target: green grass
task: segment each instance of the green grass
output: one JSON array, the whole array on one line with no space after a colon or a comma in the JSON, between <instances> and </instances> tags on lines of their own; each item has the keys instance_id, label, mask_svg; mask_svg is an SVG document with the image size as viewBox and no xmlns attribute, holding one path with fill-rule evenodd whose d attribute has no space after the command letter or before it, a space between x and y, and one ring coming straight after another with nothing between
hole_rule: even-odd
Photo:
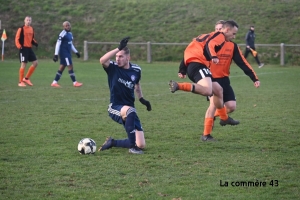
<instances>
[{"instance_id":1,"label":"green grass","mask_svg":"<svg viewBox=\"0 0 300 200\"><path fill-rule=\"evenodd\" d=\"M178 63L157 63L149 64L138 62L142 68L142 86L144 97L151 102L153 110L149 113L144 106L137 102L136 107L144 128L147 146L144 155L130 155L126 149L115 148L88 156L80 155L77 151L77 144L81 138L90 137L96 141L98 148L108 135L119 139L127 137L123 128L107 116L107 108L109 97L106 75L98 62L81 62L75 59L74 64L77 79L85 84L82 88L74 88L66 71L60 81L62 88L51 88L50 85L58 68L58 64L48 60L39 60L39 65L32 77L33 87L21 88L17 87L19 63L14 60L8 60L0 63L0 103L1 119L0 134L1 138L0 167L0 199L183 199L300 199L299 182L300 167L299 156L300 152L299 131L300 108L299 103L300 93L298 88L300 68L294 67L281 67L274 65L268 65L260 69L254 67L261 81L261 87L256 89L250 79L233 64L231 72L231 82L237 96L237 110L230 116L241 121L240 125L233 127L220 127L217 120L212 134L218 141L214 143L204 143L199 140L203 129L204 116L208 103L205 97L185 92L170 93L167 84L170 79L178 80L177 75ZM252 181L267 182L266 187L233 187L229 184L236 181ZM273 180L278 180L278 187L268 185ZM229 183L228 187L220 187L220 181Z\"/></svg>"},{"instance_id":2,"label":"green grass","mask_svg":"<svg viewBox=\"0 0 300 200\"><path fill-rule=\"evenodd\" d=\"M299 4L298 0L281 1L277 0L252 1L240 0L232 0L228 1L218 0L146 0L91 0L84 2L77 0L45 0L41 1L31 0L24 2L13 0L8 1L0 0L1 4L0 11L0 17L2 24L2 29L6 29L8 39L5 43L5 57L17 59L17 50L14 44L14 39L17 28L23 25L24 16L28 14L32 16L32 24L36 32L36 38L39 43L38 58L52 58L58 34L62 29L62 23L67 20L71 22L75 45L79 51L83 52L83 41L119 42L125 36L131 36L130 42L148 42L146 41L165 43L186 43L199 34L210 32L214 29L215 22L221 19L225 20L234 19L239 25L239 31L235 40L238 44L244 44L245 35L251 25L255 25L257 44L300 44L300 31L297 27L299 23ZM182 50L178 51L173 48L164 47L153 50L155 61L172 61L179 62L182 57ZM258 47L258 51L263 62L270 64L279 64L280 47ZM286 47L285 60L288 65L300 65L299 47ZM93 47L96 45L89 45L91 59L98 58L101 50L106 50L106 46ZM137 46L137 51L144 51L145 46ZM140 60L144 60L143 55L133 54Z\"/></svg>"}]
</instances>

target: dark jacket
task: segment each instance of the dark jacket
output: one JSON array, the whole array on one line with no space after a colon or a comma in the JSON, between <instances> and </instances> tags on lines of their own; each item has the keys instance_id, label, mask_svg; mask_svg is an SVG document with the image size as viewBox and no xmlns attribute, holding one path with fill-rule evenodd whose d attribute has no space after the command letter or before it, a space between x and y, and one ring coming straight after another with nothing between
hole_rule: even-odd
<instances>
[{"instance_id":1,"label":"dark jacket","mask_svg":"<svg viewBox=\"0 0 300 200\"><path fill-rule=\"evenodd\" d=\"M249 30L248 33L247 33L245 38L246 42L246 46L250 46L250 48L255 48L255 35L254 30Z\"/></svg>"}]
</instances>

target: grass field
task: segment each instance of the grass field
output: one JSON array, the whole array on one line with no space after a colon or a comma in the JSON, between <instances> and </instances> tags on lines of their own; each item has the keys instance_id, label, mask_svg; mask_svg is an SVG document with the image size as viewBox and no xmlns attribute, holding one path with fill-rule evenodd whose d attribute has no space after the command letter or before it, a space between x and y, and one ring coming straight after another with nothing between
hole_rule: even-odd
<instances>
[{"instance_id":1,"label":"grass field","mask_svg":"<svg viewBox=\"0 0 300 200\"><path fill-rule=\"evenodd\" d=\"M217 124L214 128L213 135L218 141L214 143L204 143L200 141L203 127L204 116L208 103L205 97L183 92L170 93L167 84L170 79L177 79L177 63L156 63L150 64L138 62L142 68L142 86L144 97L151 102L153 111L149 112L137 101L136 106L145 131L147 146L144 155L130 155L127 149L115 148L88 156L80 155L77 150L77 145L80 139L87 137L93 138L99 147L108 135L120 139L126 137L123 127L111 120L106 113L109 97L106 75L97 61L87 63L74 58L76 78L85 84L80 88L74 88L67 72L63 74L60 82L62 89L49 87L59 66L50 60L40 60L39 65L32 77L33 87L20 88L17 86L19 65L18 61L8 60L0 63L0 109L1 113L0 138L1 147L0 158L0 199L175 199L179 200L211 199L300 199L300 164L299 157L300 153L299 126L300 112L299 67L284 67L267 65L261 69L255 68L261 82L261 87L256 89L250 79L237 67L233 64L231 74L231 83L237 96L237 110L230 116L241 121L241 125L221 127ZM265 186L240 186L244 182L265 183Z\"/></svg>"},{"instance_id":2,"label":"grass field","mask_svg":"<svg viewBox=\"0 0 300 200\"><path fill-rule=\"evenodd\" d=\"M228 1L220 0L107 0L91 0L87 1L77 0L45 0L41 1L33 0L22 1L18 0L1 0L0 12L1 28L6 30L8 38L5 42L5 58L16 59L17 55L14 39L17 29L23 25L24 17L28 15L32 16L32 25L35 31L35 37L39 44L38 51L39 58L48 59L52 58L58 35L62 29L62 23L67 20L71 22L74 38L73 42L78 51L83 52L84 48L84 41L119 42L123 37L130 36L130 42L184 43L188 43L199 34L208 33L214 30L214 24L219 20L235 20L239 26L239 30L234 41L239 44L245 44L245 37L250 25L255 25L256 44L300 44L300 30L298 26L300 20L299 13L299 0L232 0ZM183 49L176 47L156 46L152 52L156 61L176 61L181 59ZM257 46L257 50L261 61L268 64L280 64L280 46L275 47ZM289 65L299 66L300 60L300 52L299 47L285 47L285 62ZM89 59L98 59L98 54L92 52L105 52L108 47L100 45L89 45ZM147 48L143 45L133 47L139 52L133 55L139 60L145 59L145 54L141 53Z\"/></svg>"}]
</instances>

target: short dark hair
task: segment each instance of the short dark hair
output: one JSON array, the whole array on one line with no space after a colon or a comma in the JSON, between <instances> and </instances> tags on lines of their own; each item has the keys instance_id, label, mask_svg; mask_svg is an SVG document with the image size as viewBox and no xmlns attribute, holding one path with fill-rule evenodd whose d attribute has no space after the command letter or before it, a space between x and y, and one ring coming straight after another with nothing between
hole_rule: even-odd
<instances>
[{"instance_id":1,"label":"short dark hair","mask_svg":"<svg viewBox=\"0 0 300 200\"><path fill-rule=\"evenodd\" d=\"M250 28L254 28L253 24L252 26L251 24Z\"/></svg>"},{"instance_id":2,"label":"short dark hair","mask_svg":"<svg viewBox=\"0 0 300 200\"><path fill-rule=\"evenodd\" d=\"M130 50L127 46L122 49L126 55L130 55Z\"/></svg>"},{"instance_id":3,"label":"short dark hair","mask_svg":"<svg viewBox=\"0 0 300 200\"><path fill-rule=\"evenodd\" d=\"M238 24L233 20L227 20L229 21L225 21L223 25L223 27L231 27L229 28L237 27L238 29Z\"/></svg>"}]
</instances>

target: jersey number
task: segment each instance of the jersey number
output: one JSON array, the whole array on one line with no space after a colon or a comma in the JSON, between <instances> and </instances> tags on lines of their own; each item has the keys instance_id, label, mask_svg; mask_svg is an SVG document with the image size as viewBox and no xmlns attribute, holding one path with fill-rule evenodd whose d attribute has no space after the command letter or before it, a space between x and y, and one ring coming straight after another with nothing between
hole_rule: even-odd
<instances>
[{"instance_id":1,"label":"jersey number","mask_svg":"<svg viewBox=\"0 0 300 200\"><path fill-rule=\"evenodd\" d=\"M211 75L211 73L209 69L205 68L201 69L200 68L199 72L202 78L208 77L210 77L206 75Z\"/></svg>"}]
</instances>

